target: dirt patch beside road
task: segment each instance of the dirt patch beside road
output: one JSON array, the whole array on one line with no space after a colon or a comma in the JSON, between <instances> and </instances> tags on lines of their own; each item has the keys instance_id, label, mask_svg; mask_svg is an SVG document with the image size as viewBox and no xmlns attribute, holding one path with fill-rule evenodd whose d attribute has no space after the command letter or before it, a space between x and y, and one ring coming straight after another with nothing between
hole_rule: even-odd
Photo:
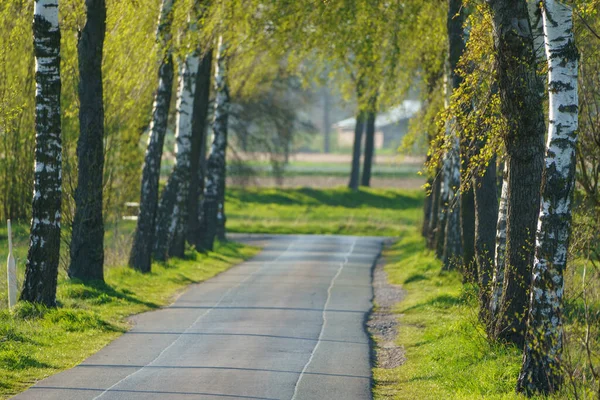
<instances>
[{"instance_id":1,"label":"dirt patch beside road","mask_svg":"<svg viewBox=\"0 0 600 400\"><path fill-rule=\"evenodd\" d=\"M385 261L380 257L374 271L373 284L375 297L374 300L375 307L369 318L367 325L369 333L372 335L376 344L376 366L380 368L390 369L402 365L405 361L405 352L403 347L396 344L397 329L398 323L396 314L392 313L392 308L404 298L405 292L400 286L389 284L387 279L387 275L384 269Z\"/></svg>"}]
</instances>

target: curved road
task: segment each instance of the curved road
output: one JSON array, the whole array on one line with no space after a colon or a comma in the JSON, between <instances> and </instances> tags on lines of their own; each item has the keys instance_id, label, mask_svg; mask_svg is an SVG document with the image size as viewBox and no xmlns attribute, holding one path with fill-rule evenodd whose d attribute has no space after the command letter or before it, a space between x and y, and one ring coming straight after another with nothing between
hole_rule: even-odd
<instances>
[{"instance_id":1,"label":"curved road","mask_svg":"<svg viewBox=\"0 0 600 400\"><path fill-rule=\"evenodd\" d=\"M39 382L15 399L100 399L105 400L128 399L285 399L283 400L371 399L371 373L369 340L364 327L373 294L371 283L372 268L384 239L341 236L263 236L264 250L257 256L203 283L191 286L171 307L134 316L134 328L76 367Z\"/></svg>"}]
</instances>

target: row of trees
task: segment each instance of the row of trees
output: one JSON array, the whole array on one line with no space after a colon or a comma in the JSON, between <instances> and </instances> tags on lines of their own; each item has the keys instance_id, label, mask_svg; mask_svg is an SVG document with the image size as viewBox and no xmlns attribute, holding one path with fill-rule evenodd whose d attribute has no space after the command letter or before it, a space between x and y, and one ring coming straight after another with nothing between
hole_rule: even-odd
<instances>
[{"instance_id":1,"label":"row of trees","mask_svg":"<svg viewBox=\"0 0 600 400\"><path fill-rule=\"evenodd\" d=\"M418 86L426 106L410 138L429 144L430 195L426 200L423 233L447 269L460 267L467 279L480 287L481 317L490 338L523 346L526 355L517 389L527 393L556 391L561 385L563 274L567 261L575 170L577 116L581 109L592 110L597 98L592 91L583 107L578 102L576 35L595 33L593 24L585 23L586 30L573 29L572 8L557 0L448 0L442 3L425 0L298 2L164 0L141 10L129 0L87 0L84 6L72 0L60 0L67 13L59 18L57 0L39 0L35 2L32 50L20 41L0 53L0 63L12 84L1 88L3 130L27 127L27 109L35 110L36 152L30 247L22 299L54 305L62 218L71 230L69 276L84 279L103 279L103 219L109 206L140 196L140 211L129 264L146 273L152 261L182 255L186 241L200 250L211 249L214 238L225 234L225 164L229 123L250 136L254 131L238 117L259 107L270 109L277 103L272 95L255 97L261 101L248 101L248 94L292 80L292 73L305 80L320 77L358 103L353 171L350 188L359 186L360 140L366 125L367 138L363 184L367 184L373 149L374 120L378 110L398 104L412 86ZM10 0L0 15L4 30L16 36L30 32L24 17L10 19L10 12L27 16L25 0ZM166 131L173 125L176 137L175 166L162 192L158 189ZM14 79L5 67L9 58L33 77L32 69L18 54L35 54L36 95L27 91L27 73ZM278 133L278 142L289 143L293 114L282 106L282 113L268 118ZM214 68L213 140L209 150L204 135L209 106L212 64ZM584 172L588 170L586 192L596 193L597 164L590 165L588 155L579 158ZM598 11L597 0L583 0L575 5L582 20ZM4 200L4 213L22 212L21 204ZM496 165L503 165L502 192L498 203ZM149 134L144 163L138 147L141 134ZM32 145L5 136L4 148ZM594 153L594 134L586 139L588 153ZM6 163L6 171L18 171L21 163ZM77 187L72 198L61 190ZM258 125L266 125L264 118L252 120Z\"/></svg>"},{"instance_id":2,"label":"row of trees","mask_svg":"<svg viewBox=\"0 0 600 400\"><path fill-rule=\"evenodd\" d=\"M31 219L31 238L21 299L54 306L59 263L66 261L69 277L85 281L104 279L104 227L107 217L116 223L123 215L125 202L140 199L140 212L128 265L143 272L150 271L151 261L183 256L186 241L201 251L211 250L216 236L223 239L225 222L224 201L228 122L243 147L255 142L275 153L288 149L298 116L290 104L294 90L293 75L281 66L281 50L271 51L264 28L259 30L250 16L237 12L237 2L212 3L196 0L151 2L143 11L131 0L89 0L84 3L72 0L35 1L35 10L24 0L11 0L0 5L0 30L6 35L0 46L0 66L6 79L0 85L0 133L3 145L1 167L7 192L2 193L3 215L17 220ZM163 191L159 187L167 131L175 131L175 165ZM207 121L212 118L212 145L207 149ZM61 240L70 249L66 258L60 251ZM34 196L31 204L31 178L34 174ZM140 139L148 136L147 146L140 146ZM237 101L232 108L229 91ZM35 166L28 169L28 156ZM230 91L229 76L233 76L233 86ZM248 2L256 10L260 3Z\"/></svg>"},{"instance_id":3,"label":"row of trees","mask_svg":"<svg viewBox=\"0 0 600 400\"><path fill-rule=\"evenodd\" d=\"M579 88L579 54L575 37L594 33L595 22L588 23L586 19L597 14L597 2L581 2L571 5L559 0L527 1L490 0L485 2L449 0L445 21L447 46L444 62L424 64L419 72L427 88L422 93L428 107L417 127L429 132L430 146L428 156L429 177L423 231L429 246L442 259L444 269L459 268L479 290L480 318L490 339L518 346L525 351L516 389L528 395L557 392L564 382L565 366L563 362L565 293L564 277L568 259L578 151L579 114L584 106L578 96L579 90L592 94L585 88ZM580 167L584 176L597 164L581 159ZM574 6L582 22L581 27L573 27ZM440 57L425 48L420 48L421 57ZM595 111L585 114L595 120Z\"/></svg>"},{"instance_id":4,"label":"row of trees","mask_svg":"<svg viewBox=\"0 0 600 400\"><path fill-rule=\"evenodd\" d=\"M151 259L164 260L169 256L183 256L186 238L202 250L211 250L220 224L221 238L224 234L224 211L225 155L227 144L227 120L229 97L226 76L226 47L219 38L215 83L216 97L213 128L213 144L204 170L205 121L208 114L212 49L201 51L197 34L199 22L207 11L201 1L194 1L187 10L187 28L183 34L190 34L190 44L182 46L183 55L174 53L172 30L174 15L174 1L164 0L161 6L157 34L159 60L158 83L149 130L149 137L142 177L140 213L129 265L143 272L150 272ZM31 238L21 299L55 307L56 287L60 256L62 197L61 98L61 37L58 0L40 1L35 2L33 30L36 71L36 99L35 103L36 141L34 190L32 210ZM85 23L79 35L77 46L78 62L79 136L77 142L77 186L74 197L75 208L70 245L69 277L86 281L104 279L104 232L103 207L105 124L102 65L107 13L105 0L87 0L85 6ZM179 81L176 99L176 164L158 202L160 168L170 109L176 56L179 69ZM197 188L206 176L207 183L203 194Z\"/></svg>"}]
</instances>

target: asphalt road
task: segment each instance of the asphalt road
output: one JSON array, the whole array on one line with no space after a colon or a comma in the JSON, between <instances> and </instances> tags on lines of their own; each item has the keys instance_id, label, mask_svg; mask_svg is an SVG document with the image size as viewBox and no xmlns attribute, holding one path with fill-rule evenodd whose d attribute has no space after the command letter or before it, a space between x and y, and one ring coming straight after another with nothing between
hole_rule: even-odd
<instances>
[{"instance_id":1,"label":"asphalt road","mask_svg":"<svg viewBox=\"0 0 600 400\"><path fill-rule=\"evenodd\" d=\"M372 267L382 245L382 239L341 236L272 236L262 238L265 248L258 256L188 290L170 307L133 317L134 328L76 367L39 382L15 399L134 399L285 399L346 400L371 398L371 373L369 340L364 327L373 294L371 282Z\"/></svg>"}]
</instances>

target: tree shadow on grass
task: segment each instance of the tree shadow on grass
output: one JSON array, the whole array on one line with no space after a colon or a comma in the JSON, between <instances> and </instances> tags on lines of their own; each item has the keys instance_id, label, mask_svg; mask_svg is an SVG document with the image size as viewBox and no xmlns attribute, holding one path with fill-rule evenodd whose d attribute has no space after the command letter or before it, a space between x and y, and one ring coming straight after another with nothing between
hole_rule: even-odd
<instances>
[{"instance_id":1,"label":"tree shadow on grass","mask_svg":"<svg viewBox=\"0 0 600 400\"><path fill-rule=\"evenodd\" d=\"M233 197L243 204L251 203L266 204L291 205L323 205L348 208L353 208L372 207L380 209L391 209L396 210L422 207L422 199L394 191L380 191L376 192L360 190L358 191L353 191L346 189L340 189L322 190L310 188L294 189L263 190L259 191L253 190L233 189Z\"/></svg>"},{"instance_id":2,"label":"tree shadow on grass","mask_svg":"<svg viewBox=\"0 0 600 400\"><path fill-rule=\"evenodd\" d=\"M53 368L57 368L52 365L38 360L28 355L22 354L13 350L8 352L0 352L0 369L11 371L20 371L28 369L36 368L40 369Z\"/></svg>"},{"instance_id":3,"label":"tree shadow on grass","mask_svg":"<svg viewBox=\"0 0 600 400\"><path fill-rule=\"evenodd\" d=\"M153 302L141 300L134 296L132 296L130 291L126 290L118 290L104 282L100 281L88 281L84 282L76 279L73 279L66 283L64 288L66 297L70 299L88 300L94 304L103 304L118 300L123 300L134 304L143 305L152 308L159 308L158 304Z\"/></svg>"}]
</instances>

